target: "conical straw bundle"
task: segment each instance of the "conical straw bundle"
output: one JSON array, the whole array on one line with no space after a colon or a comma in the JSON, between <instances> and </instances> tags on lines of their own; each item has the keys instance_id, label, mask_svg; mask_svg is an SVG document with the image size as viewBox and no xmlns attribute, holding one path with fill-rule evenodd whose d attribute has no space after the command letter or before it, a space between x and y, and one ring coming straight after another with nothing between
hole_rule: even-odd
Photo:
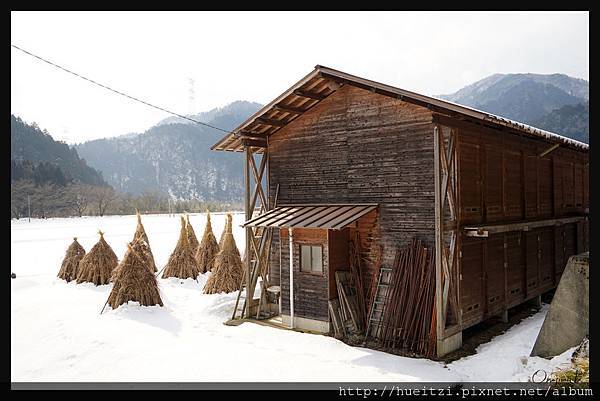
<instances>
[{"instance_id":1,"label":"conical straw bundle","mask_svg":"<svg viewBox=\"0 0 600 401\"><path fill-rule=\"evenodd\" d=\"M147 260L144 256L140 247L141 241L128 244L128 249L115 277L114 285L107 301L111 308L115 309L121 305L130 301L138 302L143 306L151 306L158 305L163 306L158 287L157 279L148 266Z\"/></svg>"},{"instance_id":2,"label":"conical straw bundle","mask_svg":"<svg viewBox=\"0 0 600 401\"><path fill-rule=\"evenodd\" d=\"M181 227L180 236L177 244L168 261L163 273L162 278L175 277L184 279L187 278L191 278L196 279L199 273L198 267L188 240L185 218L181 217Z\"/></svg>"},{"instance_id":3,"label":"conical straw bundle","mask_svg":"<svg viewBox=\"0 0 600 401\"><path fill-rule=\"evenodd\" d=\"M231 216L228 212L226 215L226 222L219 241L219 248L221 249L222 246L227 232L229 230L229 226L231 222Z\"/></svg>"},{"instance_id":4,"label":"conical straw bundle","mask_svg":"<svg viewBox=\"0 0 600 401\"><path fill-rule=\"evenodd\" d=\"M232 232L231 224L229 222L227 230L224 236L222 245L220 251L215 258L213 274L210 276L205 285L204 290L205 294L212 294L224 292L228 293L238 290L240 285L243 272L242 262Z\"/></svg>"},{"instance_id":5,"label":"conical straw bundle","mask_svg":"<svg viewBox=\"0 0 600 401\"><path fill-rule=\"evenodd\" d=\"M77 276L79 263L85 255L85 250L78 242L76 236L72 243L67 250L59 271L58 277L68 282L72 280L75 280Z\"/></svg>"},{"instance_id":6,"label":"conical straw bundle","mask_svg":"<svg viewBox=\"0 0 600 401\"><path fill-rule=\"evenodd\" d=\"M195 254L199 245L199 242L195 234L195 232L192 225L191 224L189 219L189 215L186 215L186 226L188 241L193 252L193 254Z\"/></svg>"},{"instance_id":7,"label":"conical straw bundle","mask_svg":"<svg viewBox=\"0 0 600 401\"><path fill-rule=\"evenodd\" d=\"M213 270L215 258L219 251L219 247L212 229L210 213L207 209L207 221L204 233L202 239L195 255L195 257L200 273L205 273Z\"/></svg>"},{"instance_id":8,"label":"conical straw bundle","mask_svg":"<svg viewBox=\"0 0 600 401\"><path fill-rule=\"evenodd\" d=\"M154 274L152 267L154 262L149 246L144 239L140 236L137 240L131 241L128 245L132 246L136 251L144 260L145 265L147 266L150 272ZM125 258L123 259L112 272L110 279L111 282L114 282L119 271L123 265ZM129 252L127 248L126 253Z\"/></svg>"},{"instance_id":9,"label":"conical straw bundle","mask_svg":"<svg viewBox=\"0 0 600 401\"><path fill-rule=\"evenodd\" d=\"M100 239L92 248L81 260L79 264L77 276L77 283L88 282L94 283L96 285L101 285L108 284L112 273L118 264L118 259L113 250L105 240L103 236L103 232L99 230Z\"/></svg>"},{"instance_id":10,"label":"conical straw bundle","mask_svg":"<svg viewBox=\"0 0 600 401\"><path fill-rule=\"evenodd\" d=\"M134 243L137 239L141 237L145 242L146 246L142 248L145 255L148 260L148 265L152 272L158 272L155 262L150 246L149 240L144 227L141 221L141 217L140 213L136 209L137 219L137 225L133 240Z\"/></svg>"}]
</instances>

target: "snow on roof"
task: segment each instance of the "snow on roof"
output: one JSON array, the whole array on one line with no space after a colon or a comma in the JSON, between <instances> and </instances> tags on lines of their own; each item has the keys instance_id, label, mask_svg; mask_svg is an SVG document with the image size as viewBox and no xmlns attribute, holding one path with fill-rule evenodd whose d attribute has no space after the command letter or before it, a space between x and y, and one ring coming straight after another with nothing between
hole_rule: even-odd
<instances>
[{"instance_id":1,"label":"snow on roof","mask_svg":"<svg viewBox=\"0 0 600 401\"><path fill-rule=\"evenodd\" d=\"M531 134L555 141L560 141L575 147L588 150L590 146L586 143L561 135L545 130L523 123L500 116L471 107L462 105L451 101L441 99L434 97L430 98L440 102L447 103L454 106L471 110L477 113L483 114L487 116L487 120L492 121L518 129L523 130Z\"/></svg>"}]
</instances>

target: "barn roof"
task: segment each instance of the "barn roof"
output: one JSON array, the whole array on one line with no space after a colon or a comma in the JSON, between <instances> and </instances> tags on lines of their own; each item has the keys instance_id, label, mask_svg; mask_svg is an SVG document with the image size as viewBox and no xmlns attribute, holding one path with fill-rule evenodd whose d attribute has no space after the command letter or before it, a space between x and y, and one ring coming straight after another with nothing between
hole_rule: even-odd
<instances>
[{"instance_id":1,"label":"barn roof","mask_svg":"<svg viewBox=\"0 0 600 401\"><path fill-rule=\"evenodd\" d=\"M211 147L212 150L229 151L243 151L243 139L251 141L262 141L319 103L344 85L350 85L419 105L440 113L450 115L464 119L473 119L495 126L508 128L514 132L537 138L541 138L551 142L582 150L588 150L588 144L496 115L447 101L405 90L348 74L344 72L323 66L317 65L312 71L283 93L253 115Z\"/></svg>"},{"instance_id":2,"label":"barn roof","mask_svg":"<svg viewBox=\"0 0 600 401\"><path fill-rule=\"evenodd\" d=\"M278 207L245 222L242 227L265 227L288 228L310 228L333 229L341 229L347 226L366 214L377 208L377 204L292 204Z\"/></svg>"}]
</instances>

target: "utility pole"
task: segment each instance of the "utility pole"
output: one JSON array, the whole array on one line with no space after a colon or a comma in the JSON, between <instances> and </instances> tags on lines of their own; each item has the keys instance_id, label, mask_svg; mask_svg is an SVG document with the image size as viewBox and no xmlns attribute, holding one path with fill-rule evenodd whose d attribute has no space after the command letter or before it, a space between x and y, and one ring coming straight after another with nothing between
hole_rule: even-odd
<instances>
[{"instance_id":1,"label":"utility pole","mask_svg":"<svg viewBox=\"0 0 600 401\"><path fill-rule=\"evenodd\" d=\"M31 215L30 200L30 196L28 193L27 197L28 203L28 222L30 222Z\"/></svg>"}]
</instances>

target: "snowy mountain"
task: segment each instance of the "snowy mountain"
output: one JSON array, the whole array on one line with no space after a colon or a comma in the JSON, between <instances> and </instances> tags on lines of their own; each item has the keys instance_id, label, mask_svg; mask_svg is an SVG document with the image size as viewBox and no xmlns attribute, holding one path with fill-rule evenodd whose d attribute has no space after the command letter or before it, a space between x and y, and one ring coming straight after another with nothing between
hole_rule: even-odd
<instances>
[{"instance_id":1,"label":"snowy mountain","mask_svg":"<svg viewBox=\"0 0 600 401\"><path fill-rule=\"evenodd\" d=\"M524 123L531 124L543 118L548 114L568 104L572 106L589 101L589 82L582 79L573 78L563 74L495 74L465 87L452 94L439 96L440 98L519 121Z\"/></svg>"},{"instance_id":2,"label":"snowy mountain","mask_svg":"<svg viewBox=\"0 0 600 401\"><path fill-rule=\"evenodd\" d=\"M566 105L549 113L540 119L534 122L533 125L540 128L561 134L585 143L589 143L589 102L573 105Z\"/></svg>"},{"instance_id":3,"label":"snowy mountain","mask_svg":"<svg viewBox=\"0 0 600 401\"><path fill-rule=\"evenodd\" d=\"M242 199L243 193L243 158L238 154L211 151L210 147L223 136L223 132L176 117L168 118L141 134L95 140L76 145L77 150L91 166L102 171L105 179L118 191L135 195L147 192L158 192L170 195L173 199L235 201ZM224 107L195 115L189 117L225 129L233 129L262 106L257 103L237 101Z\"/></svg>"}]
</instances>

